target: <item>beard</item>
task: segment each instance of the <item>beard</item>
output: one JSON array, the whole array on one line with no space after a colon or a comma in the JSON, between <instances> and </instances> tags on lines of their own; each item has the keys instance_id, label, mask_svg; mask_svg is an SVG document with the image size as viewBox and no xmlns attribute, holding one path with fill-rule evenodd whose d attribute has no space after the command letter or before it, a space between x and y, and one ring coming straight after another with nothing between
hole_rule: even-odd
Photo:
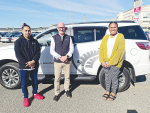
<instances>
[{"instance_id":1,"label":"beard","mask_svg":"<svg viewBox=\"0 0 150 113\"><path fill-rule=\"evenodd\" d=\"M30 34L26 34L26 36L28 39L31 35Z\"/></svg>"},{"instance_id":2,"label":"beard","mask_svg":"<svg viewBox=\"0 0 150 113\"><path fill-rule=\"evenodd\" d=\"M27 34L23 35L24 37L29 39L31 35L32 34Z\"/></svg>"}]
</instances>

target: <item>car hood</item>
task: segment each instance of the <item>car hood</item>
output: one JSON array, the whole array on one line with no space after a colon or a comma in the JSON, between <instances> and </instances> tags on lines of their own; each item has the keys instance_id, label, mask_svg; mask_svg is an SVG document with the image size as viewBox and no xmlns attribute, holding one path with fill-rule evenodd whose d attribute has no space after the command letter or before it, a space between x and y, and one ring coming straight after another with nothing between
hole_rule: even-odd
<instances>
[{"instance_id":1,"label":"car hood","mask_svg":"<svg viewBox=\"0 0 150 113\"><path fill-rule=\"evenodd\" d=\"M6 46L0 47L0 51L4 50L13 49L14 49L14 45L10 45Z\"/></svg>"}]
</instances>

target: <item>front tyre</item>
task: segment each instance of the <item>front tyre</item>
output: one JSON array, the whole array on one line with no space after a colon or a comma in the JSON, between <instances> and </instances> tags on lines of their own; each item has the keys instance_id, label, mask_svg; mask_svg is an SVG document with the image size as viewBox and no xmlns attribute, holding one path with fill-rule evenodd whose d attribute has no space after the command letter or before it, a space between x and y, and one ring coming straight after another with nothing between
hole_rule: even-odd
<instances>
[{"instance_id":1,"label":"front tyre","mask_svg":"<svg viewBox=\"0 0 150 113\"><path fill-rule=\"evenodd\" d=\"M118 88L119 86L118 91L118 92L122 92L128 89L130 85L130 82L131 80L129 71L124 67L123 71L118 75L119 83ZM99 74L99 82L100 82L102 87L105 89L106 89L105 80L105 74L103 68L102 68Z\"/></svg>"},{"instance_id":2,"label":"front tyre","mask_svg":"<svg viewBox=\"0 0 150 113\"><path fill-rule=\"evenodd\" d=\"M4 87L8 89L16 89L21 87L20 75L19 71L19 67L18 63L10 62L12 63L8 63L4 65L0 68L0 84Z\"/></svg>"}]
</instances>

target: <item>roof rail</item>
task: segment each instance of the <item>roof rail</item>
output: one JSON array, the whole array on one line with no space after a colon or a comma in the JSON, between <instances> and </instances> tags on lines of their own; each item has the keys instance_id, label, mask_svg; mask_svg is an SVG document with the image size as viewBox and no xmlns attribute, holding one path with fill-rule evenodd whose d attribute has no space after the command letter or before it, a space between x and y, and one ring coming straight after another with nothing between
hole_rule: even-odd
<instances>
[{"instance_id":1,"label":"roof rail","mask_svg":"<svg viewBox=\"0 0 150 113\"><path fill-rule=\"evenodd\" d=\"M84 22L78 23L74 23L64 24L66 25L79 24L83 24L96 23L108 23L112 22L123 23L136 23L133 21L124 20L122 21L103 21L91 22Z\"/></svg>"}]
</instances>

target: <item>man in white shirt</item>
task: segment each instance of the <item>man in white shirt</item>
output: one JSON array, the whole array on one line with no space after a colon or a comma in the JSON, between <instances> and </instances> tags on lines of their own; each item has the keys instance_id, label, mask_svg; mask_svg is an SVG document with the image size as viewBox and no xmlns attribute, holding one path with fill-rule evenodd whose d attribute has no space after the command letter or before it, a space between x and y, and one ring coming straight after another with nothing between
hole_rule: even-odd
<instances>
[{"instance_id":1,"label":"man in white shirt","mask_svg":"<svg viewBox=\"0 0 150 113\"><path fill-rule=\"evenodd\" d=\"M73 43L72 42L72 38L69 36L65 34L66 27L65 26L63 22L59 22L57 26L58 34L54 36L53 37L51 41L51 45L50 52L53 56L54 58L54 63L55 79L54 83L55 95L53 100L56 101L58 101L60 97L60 79L62 71L62 68L65 76L64 88L67 96L68 97L72 97L69 91L70 79L70 71L71 63L71 59L74 49Z\"/></svg>"}]
</instances>

